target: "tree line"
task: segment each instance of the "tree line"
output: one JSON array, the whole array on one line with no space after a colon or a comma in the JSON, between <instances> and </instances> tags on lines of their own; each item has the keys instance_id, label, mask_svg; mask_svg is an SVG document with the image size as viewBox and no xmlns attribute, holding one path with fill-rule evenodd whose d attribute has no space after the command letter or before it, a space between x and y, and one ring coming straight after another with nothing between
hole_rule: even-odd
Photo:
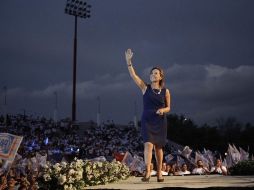
<instances>
[{"instance_id":1,"label":"tree line","mask_svg":"<svg viewBox=\"0 0 254 190\"><path fill-rule=\"evenodd\" d=\"M233 144L238 147L242 147L246 151L253 155L254 151L254 125L247 123L244 124L237 121L237 119L232 117L228 118L221 118L216 120L216 124L213 126L206 124L199 126L190 119L186 119L183 115L171 114L167 114L167 122L168 128L167 132L168 138L176 142L177 143L185 146L186 145L195 150L199 150L201 151L205 148L214 151L218 151L222 153L226 152L228 147L228 143Z\"/></svg>"}]
</instances>

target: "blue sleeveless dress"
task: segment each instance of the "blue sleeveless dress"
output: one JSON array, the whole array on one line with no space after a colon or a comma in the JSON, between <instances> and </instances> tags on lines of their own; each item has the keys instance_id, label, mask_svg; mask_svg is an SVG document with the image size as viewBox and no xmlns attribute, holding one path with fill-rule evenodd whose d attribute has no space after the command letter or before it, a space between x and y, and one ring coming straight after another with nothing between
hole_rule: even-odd
<instances>
[{"instance_id":1,"label":"blue sleeveless dress","mask_svg":"<svg viewBox=\"0 0 254 190\"><path fill-rule=\"evenodd\" d=\"M156 114L156 112L158 109L166 107L166 102L165 98L166 90L165 88L161 89L161 90L160 94L158 94L158 90L152 90L151 85L147 85L147 88L145 93L143 96L143 112L141 122L141 134L144 142L150 142L155 145L162 147L165 146L167 138L167 123L166 114L162 115Z\"/></svg>"}]
</instances>

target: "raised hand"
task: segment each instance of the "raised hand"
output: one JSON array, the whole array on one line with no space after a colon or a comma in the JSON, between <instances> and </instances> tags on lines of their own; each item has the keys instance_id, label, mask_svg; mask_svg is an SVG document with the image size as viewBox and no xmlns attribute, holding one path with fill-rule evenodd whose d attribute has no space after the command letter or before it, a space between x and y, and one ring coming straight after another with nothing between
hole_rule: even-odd
<instances>
[{"instance_id":1,"label":"raised hand","mask_svg":"<svg viewBox=\"0 0 254 190\"><path fill-rule=\"evenodd\" d=\"M131 49L127 49L126 53L125 51L125 56L127 64L129 64L133 56L133 51L132 53Z\"/></svg>"}]
</instances>

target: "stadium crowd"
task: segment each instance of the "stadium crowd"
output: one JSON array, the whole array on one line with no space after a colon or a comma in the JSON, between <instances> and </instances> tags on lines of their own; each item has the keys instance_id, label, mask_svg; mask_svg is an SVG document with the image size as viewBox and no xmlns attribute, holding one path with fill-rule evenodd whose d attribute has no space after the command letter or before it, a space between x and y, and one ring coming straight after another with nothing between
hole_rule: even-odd
<instances>
[{"instance_id":1,"label":"stadium crowd","mask_svg":"<svg viewBox=\"0 0 254 190\"><path fill-rule=\"evenodd\" d=\"M11 163L0 159L0 190L7 189L38 189L37 178L41 176L42 169L46 162L56 163L62 161L69 161L76 157L83 159L103 158L108 161L112 161L114 159L123 160L126 152L142 161L143 153L143 143L139 131L134 127L118 127L113 123L105 123L100 127L90 127L82 131L78 126L72 126L71 121L67 119L56 122L43 118L33 118L33 116L15 115L8 115L6 120L2 115L0 118L0 133L8 133L24 137L14 161ZM227 175L227 168L222 165L222 160L217 158L216 164L212 164L203 163L203 159L186 159L191 155L185 156L179 155L179 147L184 148L174 143L169 141L166 146L164 151L166 155L163 166L163 175L169 175L210 174L215 173ZM142 170L135 169L135 166L132 170L133 175L142 175ZM155 169L151 175L155 175Z\"/></svg>"}]
</instances>

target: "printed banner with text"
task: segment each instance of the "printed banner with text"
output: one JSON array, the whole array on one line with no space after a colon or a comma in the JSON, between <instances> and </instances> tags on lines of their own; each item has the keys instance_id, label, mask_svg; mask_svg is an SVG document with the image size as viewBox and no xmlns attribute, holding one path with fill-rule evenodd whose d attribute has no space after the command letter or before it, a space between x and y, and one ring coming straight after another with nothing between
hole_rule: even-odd
<instances>
[{"instance_id":1,"label":"printed banner with text","mask_svg":"<svg viewBox=\"0 0 254 190\"><path fill-rule=\"evenodd\" d=\"M7 133L0 133L0 158L6 160L13 161L17 152L18 149L21 143L23 138L22 136L18 136Z\"/></svg>"}]
</instances>

